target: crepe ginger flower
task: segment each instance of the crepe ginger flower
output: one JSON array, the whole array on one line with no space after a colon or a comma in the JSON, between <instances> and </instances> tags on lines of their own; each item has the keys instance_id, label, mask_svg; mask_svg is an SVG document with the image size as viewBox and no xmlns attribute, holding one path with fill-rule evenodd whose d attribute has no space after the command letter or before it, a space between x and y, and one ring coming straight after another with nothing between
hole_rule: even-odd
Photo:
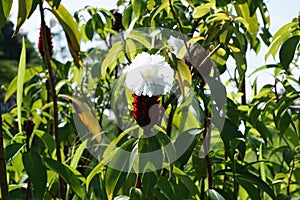
<instances>
[{"instance_id":1,"label":"crepe ginger flower","mask_svg":"<svg viewBox=\"0 0 300 200\"><path fill-rule=\"evenodd\" d=\"M144 52L137 55L130 65L125 69L126 75L125 84L133 93L134 100L132 104L134 108L131 113L139 125L144 127L146 126L151 127L158 122L159 116L161 113L159 109L159 101L158 99L160 95L164 95L169 92L173 83L174 79L174 72L170 65L166 62L164 57L160 55L151 55Z\"/></svg>"},{"instance_id":2,"label":"crepe ginger flower","mask_svg":"<svg viewBox=\"0 0 300 200\"><path fill-rule=\"evenodd\" d=\"M145 52L137 55L130 65L126 69L127 74L125 81L125 85L138 96L142 95L151 97L152 96L163 95L170 91L172 85L174 80L174 72L170 65L166 62L164 57L160 55L151 55Z\"/></svg>"}]
</instances>

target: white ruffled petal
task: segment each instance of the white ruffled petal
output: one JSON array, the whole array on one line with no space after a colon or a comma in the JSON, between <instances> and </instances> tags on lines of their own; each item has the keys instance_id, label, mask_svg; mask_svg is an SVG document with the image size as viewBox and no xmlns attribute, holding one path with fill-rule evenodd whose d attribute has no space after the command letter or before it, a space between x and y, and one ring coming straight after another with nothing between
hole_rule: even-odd
<instances>
[{"instance_id":1,"label":"white ruffled petal","mask_svg":"<svg viewBox=\"0 0 300 200\"><path fill-rule=\"evenodd\" d=\"M143 53L137 55L130 65L125 68L126 76L125 85L137 95L146 95L150 97L152 96L163 95L170 91L172 85L174 80L174 72L170 65L166 62L164 57L160 55L151 55L145 52L141 52Z\"/></svg>"}]
</instances>

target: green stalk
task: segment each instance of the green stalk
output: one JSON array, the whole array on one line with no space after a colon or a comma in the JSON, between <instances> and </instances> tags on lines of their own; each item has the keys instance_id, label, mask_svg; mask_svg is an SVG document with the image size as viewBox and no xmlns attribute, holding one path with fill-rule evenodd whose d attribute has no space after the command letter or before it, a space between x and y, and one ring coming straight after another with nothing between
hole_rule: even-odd
<instances>
[{"instance_id":1,"label":"green stalk","mask_svg":"<svg viewBox=\"0 0 300 200\"><path fill-rule=\"evenodd\" d=\"M0 178L1 190L2 198L3 200L7 200L9 199L8 186L7 181L6 168L6 164L4 152L4 141L3 137L2 122L2 104L0 101L0 174L1 180Z\"/></svg>"},{"instance_id":2,"label":"green stalk","mask_svg":"<svg viewBox=\"0 0 300 200\"><path fill-rule=\"evenodd\" d=\"M43 0L39 0L39 6L41 19L42 33L42 43L44 55L43 58L45 61L48 71L49 75L51 92L53 104L53 109L54 127L54 131L56 147L56 153L57 159L60 163L62 161L60 149L60 140L58 128L58 111L57 96L55 86L55 81L54 76L51 65L51 58L49 50L49 48L46 35L46 26L44 18L43 5ZM59 176L59 181L60 195L61 199L65 199L65 184L62 178L60 177Z\"/></svg>"}]
</instances>

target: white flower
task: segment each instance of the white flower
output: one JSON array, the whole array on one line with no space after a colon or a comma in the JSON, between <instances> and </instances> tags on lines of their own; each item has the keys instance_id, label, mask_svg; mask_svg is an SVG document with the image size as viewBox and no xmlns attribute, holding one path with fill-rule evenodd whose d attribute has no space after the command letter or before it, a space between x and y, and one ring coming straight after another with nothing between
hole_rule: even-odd
<instances>
[{"instance_id":1,"label":"white flower","mask_svg":"<svg viewBox=\"0 0 300 200\"><path fill-rule=\"evenodd\" d=\"M184 45L184 41L181 39L176 38L171 35L169 39L168 38L167 43L172 47L174 54L176 54L177 55L180 51L182 48L182 47L186 47Z\"/></svg>"},{"instance_id":2,"label":"white flower","mask_svg":"<svg viewBox=\"0 0 300 200\"><path fill-rule=\"evenodd\" d=\"M137 95L146 95L150 97L152 96L163 95L170 91L172 85L174 80L174 72L170 65L166 62L164 57L160 55L151 55L145 52L141 52L143 53L137 55L130 65L126 67L125 71L126 73L125 85Z\"/></svg>"}]
</instances>

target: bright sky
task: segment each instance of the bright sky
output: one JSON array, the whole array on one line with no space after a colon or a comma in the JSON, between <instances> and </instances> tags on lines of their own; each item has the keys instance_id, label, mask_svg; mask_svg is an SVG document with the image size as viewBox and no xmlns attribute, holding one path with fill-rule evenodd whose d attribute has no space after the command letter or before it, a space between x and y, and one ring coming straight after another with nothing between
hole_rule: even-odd
<instances>
[{"instance_id":1,"label":"bright sky","mask_svg":"<svg viewBox=\"0 0 300 200\"><path fill-rule=\"evenodd\" d=\"M300 12L300 4L299 0L267 0L266 2L268 7L271 19L270 32L273 34L283 25L289 22L294 18L298 16L298 12ZM98 7L102 7L107 9L111 9L116 8L116 4L117 0L86 0L82 1L78 0L62 0L61 3L63 5L68 9L71 14L87 5ZM39 30L40 19L39 17L38 8L31 18L27 20L21 29L22 32L28 33L29 39L37 45ZM262 46L261 52L257 56L253 51L247 54L247 58L248 63L249 75L254 69L266 64L264 57L267 50L266 46ZM272 80L272 71L264 71L258 75L258 81L259 85L264 85ZM13 14L10 19L16 24L17 12L17 0L14 0L13 8L12 12ZM267 62L267 64L275 63L274 59L270 56ZM254 77L250 78L252 79L248 79L248 90ZM233 67L228 66L230 69L235 68ZM299 71L294 73L299 74Z\"/></svg>"}]
</instances>

